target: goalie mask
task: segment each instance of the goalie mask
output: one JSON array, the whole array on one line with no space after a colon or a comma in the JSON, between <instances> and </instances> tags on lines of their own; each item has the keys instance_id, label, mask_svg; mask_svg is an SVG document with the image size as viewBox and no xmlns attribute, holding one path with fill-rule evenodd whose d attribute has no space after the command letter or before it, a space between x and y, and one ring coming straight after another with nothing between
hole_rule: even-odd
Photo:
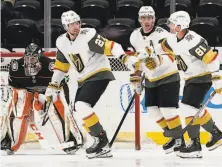
<instances>
[{"instance_id":1,"label":"goalie mask","mask_svg":"<svg viewBox=\"0 0 222 167\"><path fill-rule=\"evenodd\" d=\"M37 74L40 70L41 69L41 65L39 60L42 54L42 49L37 45L33 43L32 43L25 49L24 60L24 65L25 75L28 76L32 76L37 75Z\"/></svg>"}]
</instances>

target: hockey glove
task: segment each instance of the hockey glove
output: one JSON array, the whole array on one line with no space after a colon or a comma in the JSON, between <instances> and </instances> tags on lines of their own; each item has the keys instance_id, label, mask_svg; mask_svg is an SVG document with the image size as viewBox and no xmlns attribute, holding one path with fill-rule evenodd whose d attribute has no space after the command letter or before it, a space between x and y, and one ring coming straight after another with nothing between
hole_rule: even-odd
<instances>
[{"instance_id":1,"label":"hockey glove","mask_svg":"<svg viewBox=\"0 0 222 167\"><path fill-rule=\"evenodd\" d=\"M138 74L138 72L136 73L130 74L130 82L133 86L134 91L138 94L141 95L143 88L141 81L142 83L141 79L142 80L141 78L141 74Z\"/></svg>"},{"instance_id":2,"label":"hockey glove","mask_svg":"<svg viewBox=\"0 0 222 167\"><path fill-rule=\"evenodd\" d=\"M217 94L221 94L222 96L222 76L218 75L213 75L212 78L213 85Z\"/></svg>"},{"instance_id":3,"label":"hockey glove","mask_svg":"<svg viewBox=\"0 0 222 167\"><path fill-rule=\"evenodd\" d=\"M126 54L121 57L121 58L124 65L126 65L129 70L134 71L135 70L135 66L138 61L137 57L135 56L131 56Z\"/></svg>"},{"instance_id":4,"label":"hockey glove","mask_svg":"<svg viewBox=\"0 0 222 167\"><path fill-rule=\"evenodd\" d=\"M61 85L60 87L57 83L54 83L50 82L47 88L45 93L46 101L54 100L52 101L55 102L56 101L61 89Z\"/></svg>"},{"instance_id":5,"label":"hockey glove","mask_svg":"<svg viewBox=\"0 0 222 167\"><path fill-rule=\"evenodd\" d=\"M140 61L144 61L148 58L153 56L154 53L153 52L152 48L150 48L146 47L146 48L140 51L139 53L140 53L137 57Z\"/></svg>"}]
</instances>

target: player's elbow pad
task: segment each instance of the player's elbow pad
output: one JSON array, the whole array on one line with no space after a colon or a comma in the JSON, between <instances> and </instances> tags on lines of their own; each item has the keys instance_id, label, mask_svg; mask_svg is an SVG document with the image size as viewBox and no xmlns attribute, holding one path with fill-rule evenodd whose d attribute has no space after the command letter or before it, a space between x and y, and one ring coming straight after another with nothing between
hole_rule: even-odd
<instances>
[{"instance_id":1,"label":"player's elbow pad","mask_svg":"<svg viewBox=\"0 0 222 167\"><path fill-rule=\"evenodd\" d=\"M52 81L51 79L52 83L57 83L59 85L64 77L65 76L65 72L63 72L59 70L54 70L53 76L52 77Z\"/></svg>"},{"instance_id":2,"label":"player's elbow pad","mask_svg":"<svg viewBox=\"0 0 222 167\"><path fill-rule=\"evenodd\" d=\"M111 51L112 55L115 57L120 58L120 56L125 54L125 53L121 45L115 42Z\"/></svg>"}]
</instances>

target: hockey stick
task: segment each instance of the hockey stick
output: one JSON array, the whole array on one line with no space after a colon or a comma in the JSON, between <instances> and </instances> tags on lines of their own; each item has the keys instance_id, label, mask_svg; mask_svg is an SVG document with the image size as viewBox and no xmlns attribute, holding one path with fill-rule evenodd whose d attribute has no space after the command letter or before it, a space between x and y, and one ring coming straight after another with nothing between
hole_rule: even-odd
<instances>
[{"instance_id":1,"label":"hockey stick","mask_svg":"<svg viewBox=\"0 0 222 167\"><path fill-rule=\"evenodd\" d=\"M197 118L199 118L200 113L201 113L208 104L212 99L215 96L216 92L217 91L213 91L213 92L207 100L201 107L194 117L193 117L191 121L186 127L181 130L173 130L175 131L168 130L164 131L164 136L167 137L176 137L174 138L180 137L186 132Z\"/></svg>"},{"instance_id":2,"label":"hockey stick","mask_svg":"<svg viewBox=\"0 0 222 167\"><path fill-rule=\"evenodd\" d=\"M136 91L131 99L129 104L120 122L111 140L109 144L110 144L110 147L112 147L113 143L116 138L119 131L128 113L132 105L137 94ZM145 78L145 72L142 77L141 83L142 85L142 83Z\"/></svg>"},{"instance_id":3,"label":"hockey stick","mask_svg":"<svg viewBox=\"0 0 222 167\"><path fill-rule=\"evenodd\" d=\"M64 145L64 148L68 148L76 145L75 144L73 141L72 141L65 143L64 141L63 143L57 131L56 130L56 129L53 124L48 114L49 114L48 112L51 104L52 102L52 96L49 101L46 102L44 107L45 113L42 124L43 127L48 120L49 120L52 127L60 143L60 145ZM55 107L54 104L53 107Z\"/></svg>"},{"instance_id":4,"label":"hockey stick","mask_svg":"<svg viewBox=\"0 0 222 167\"><path fill-rule=\"evenodd\" d=\"M76 134L78 135L77 138L78 142L80 139L82 142L82 144L78 144L78 143L77 141L77 146L83 146L84 140L83 136L75 120L73 115L72 115L71 111L69 111L70 113L69 112L68 117L74 129ZM77 135L72 134L75 136Z\"/></svg>"},{"instance_id":5,"label":"hockey stick","mask_svg":"<svg viewBox=\"0 0 222 167\"><path fill-rule=\"evenodd\" d=\"M31 121L29 126L35 135L40 144L42 148L47 149L55 149L62 150L66 148L73 147L74 145L74 143L72 142L63 143L59 144L55 144L53 145L48 143L47 139L46 141L45 139L42 135L40 131L37 129L36 125L32 122Z\"/></svg>"},{"instance_id":6,"label":"hockey stick","mask_svg":"<svg viewBox=\"0 0 222 167\"><path fill-rule=\"evenodd\" d=\"M65 85L64 83L63 89L63 93L60 95L63 95L65 100L64 99L63 105L66 106L67 106L68 110L67 114L66 112L66 117L68 118L70 125L70 129L69 129L71 133L75 139L74 138L74 142L76 142L76 145L79 147L83 146L84 140L83 136L77 123L74 117L73 112L74 114L74 109L71 104L69 98L69 88L67 84L69 80L67 78L66 83ZM69 106L70 104L70 108Z\"/></svg>"}]
</instances>

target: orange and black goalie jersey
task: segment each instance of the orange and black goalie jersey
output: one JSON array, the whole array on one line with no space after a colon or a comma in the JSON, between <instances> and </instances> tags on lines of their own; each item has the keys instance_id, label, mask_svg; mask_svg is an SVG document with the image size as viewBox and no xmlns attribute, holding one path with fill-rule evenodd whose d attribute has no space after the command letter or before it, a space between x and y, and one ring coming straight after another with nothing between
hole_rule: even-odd
<instances>
[{"instance_id":1,"label":"orange and black goalie jersey","mask_svg":"<svg viewBox=\"0 0 222 167\"><path fill-rule=\"evenodd\" d=\"M54 60L44 56L41 56L39 60L41 65L41 68L39 72L34 76L27 76L25 75L24 62L24 58L21 58L16 60L12 60L9 70L9 79L8 77L9 86L11 86L18 89L26 89L29 91L34 92L36 91L40 93L44 93L48 85L51 80L53 73Z\"/></svg>"}]
</instances>

